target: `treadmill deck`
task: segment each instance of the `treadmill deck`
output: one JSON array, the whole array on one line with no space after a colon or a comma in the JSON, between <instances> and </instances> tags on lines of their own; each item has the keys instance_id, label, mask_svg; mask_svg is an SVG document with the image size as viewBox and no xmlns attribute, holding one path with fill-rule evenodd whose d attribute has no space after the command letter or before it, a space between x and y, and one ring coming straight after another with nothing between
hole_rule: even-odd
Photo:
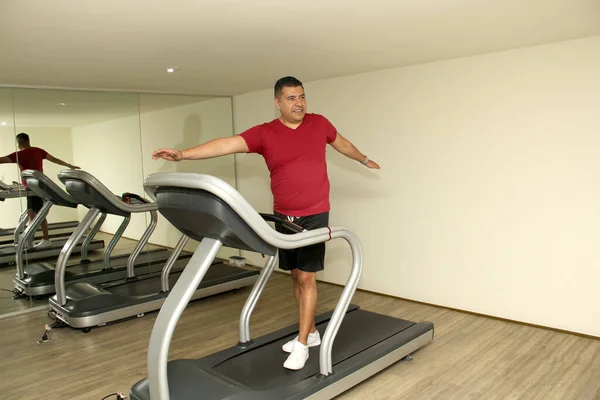
<instances>
[{"instance_id":1,"label":"treadmill deck","mask_svg":"<svg viewBox=\"0 0 600 400\"><path fill-rule=\"evenodd\" d=\"M297 324L259 338L245 349L235 346L198 360L176 360L168 363L168 377L171 400L214 399L269 399L304 399L347 379L352 380L352 375L362 373L368 377L433 340L433 325L429 323L416 323L362 310L352 305L346 314L333 344L332 354L333 374L322 378L319 372L319 347L311 348L309 360L301 371L291 371L284 368L283 364L288 355L280 347L298 334ZM134 385L130 394L132 400L150 400L147 378ZM317 316L317 328L323 336L332 312ZM337 392L338 394L355 384L344 382L345 386ZM372 367L382 360L382 366Z\"/></svg>"},{"instance_id":2,"label":"treadmill deck","mask_svg":"<svg viewBox=\"0 0 600 400\"><path fill-rule=\"evenodd\" d=\"M58 304L56 294L49 299L49 306L57 313L59 318L63 320L73 327L78 328L100 325L139 314L159 309L169 293L161 292L161 272L157 272L140 276L132 280L120 280L99 285L95 285L83 282L72 284L66 287L67 303L64 307ZM222 260L215 260L207 272L205 278L198 287L194 298L199 298L234 289L254 283L260 271L246 269L225 264ZM175 262L173 270L168 276L172 288L190 259L182 259Z\"/></svg>"},{"instance_id":3,"label":"treadmill deck","mask_svg":"<svg viewBox=\"0 0 600 400\"><path fill-rule=\"evenodd\" d=\"M38 250L32 249L28 249L25 253L24 258L25 262L33 260L53 258L57 258L68 239L69 238L60 238L62 239L52 241L52 247L44 248ZM0 266L11 265L15 263L16 252L16 248L13 244L8 246L0 247ZM92 240L87 247L89 251L101 249L105 247L105 244L103 240ZM75 245L71 254L80 254L82 248L83 240Z\"/></svg>"}]
</instances>

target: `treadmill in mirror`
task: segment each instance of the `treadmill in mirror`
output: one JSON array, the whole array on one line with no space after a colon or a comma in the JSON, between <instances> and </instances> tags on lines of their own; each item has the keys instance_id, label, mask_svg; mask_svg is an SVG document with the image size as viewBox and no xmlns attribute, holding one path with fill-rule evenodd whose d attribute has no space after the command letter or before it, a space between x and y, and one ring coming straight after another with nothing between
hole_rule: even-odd
<instances>
[{"instance_id":1,"label":"treadmill in mirror","mask_svg":"<svg viewBox=\"0 0 600 400\"><path fill-rule=\"evenodd\" d=\"M49 223L48 226L49 232L60 229L75 228L79 225L79 221L69 221L65 222ZM3 228L5 229L0 229L0 236L12 236L14 233L15 228Z\"/></svg>"},{"instance_id":2,"label":"treadmill in mirror","mask_svg":"<svg viewBox=\"0 0 600 400\"><path fill-rule=\"evenodd\" d=\"M33 260L56 259L69 238L59 238L61 239L51 241L51 247L43 248L38 250L34 249L27 249L27 253L26 256L29 261ZM13 245L6 245L0 248L0 266L11 266L15 264L16 247ZM89 251L102 249L106 246L103 240L94 239L89 243L88 248ZM82 240L76 244L71 254L81 254L83 244L83 240Z\"/></svg>"},{"instance_id":3,"label":"treadmill in mirror","mask_svg":"<svg viewBox=\"0 0 600 400\"><path fill-rule=\"evenodd\" d=\"M155 295L156 296L164 296L161 293L160 271L154 276L150 275L137 277L136 279L127 281L125 280L112 284L102 285L102 288L116 296L137 298ZM231 281L253 276L257 272L236 267L218 261L214 261L198 288L199 289L207 288ZM179 278L182 272L181 268L185 267L187 262L179 266L179 271L172 272L169 276L169 284L172 288Z\"/></svg>"}]
</instances>

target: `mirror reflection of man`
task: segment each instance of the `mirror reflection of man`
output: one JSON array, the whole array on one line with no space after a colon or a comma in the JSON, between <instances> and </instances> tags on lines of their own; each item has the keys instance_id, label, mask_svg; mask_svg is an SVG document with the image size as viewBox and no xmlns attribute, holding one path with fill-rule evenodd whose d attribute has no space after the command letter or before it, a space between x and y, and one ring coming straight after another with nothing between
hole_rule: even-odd
<instances>
[{"instance_id":1,"label":"mirror reflection of man","mask_svg":"<svg viewBox=\"0 0 600 400\"><path fill-rule=\"evenodd\" d=\"M79 167L70 164L51 155L46 151L38 147L31 147L29 135L25 133L21 133L16 136L17 146L19 151L0 158L0 163L17 163L21 172L28 169L36 170L43 173L43 160L45 159L54 163L73 169L79 169ZM43 206L43 199L37 196L27 196L27 208L29 219L31 222ZM48 225L47 219L43 220L42 224L43 240L34 245L34 249L46 248L51 246L51 241L49 240ZM23 186L26 186L26 181L22 179Z\"/></svg>"}]
</instances>

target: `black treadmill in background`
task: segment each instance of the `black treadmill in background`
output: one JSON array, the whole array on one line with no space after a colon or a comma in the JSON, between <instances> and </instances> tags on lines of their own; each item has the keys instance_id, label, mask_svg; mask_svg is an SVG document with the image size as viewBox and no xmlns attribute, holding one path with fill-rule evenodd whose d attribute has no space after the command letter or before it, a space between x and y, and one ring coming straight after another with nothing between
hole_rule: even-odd
<instances>
[{"instance_id":1,"label":"black treadmill in background","mask_svg":"<svg viewBox=\"0 0 600 400\"><path fill-rule=\"evenodd\" d=\"M21 184L8 185L0 180L0 202L10 198L15 198L26 197L32 195L32 191ZM67 236L71 234L74 229L79 225L79 221L65 221L63 222L49 223L48 226L50 238ZM26 208L20 215L18 220L19 224L17 227L11 228L0 228L0 245L10 244L14 243L14 235L16 229L20 229L22 234L26 224L21 224L21 221L28 218ZM42 237L41 232L36 232L35 239Z\"/></svg>"},{"instance_id":2,"label":"black treadmill in background","mask_svg":"<svg viewBox=\"0 0 600 400\"><path fill-rule=\"evenodd\" d=\"M132 253L113 257L112 252L129 224L131 213L122 213L123 221L106 248L103 259L91 262L72 263L68 265L68 269L65 274L65 284L71 284L76 282L101 283L123 279L128 277L128 266L130 262L135 271L131 271L131 275L138 275L160 270L169 257L171 252L166 249L142 250L146 245L156 226L156 210L146 207L151 215L151 221ZM45 261L33 261L23 265L17 264L17 271L13 278L15 289L20 295L33 296L40 296L55 293L55 262ZM81 203L63 190L48 177L39 171L25 170L21 176L25 179L30 190L45 201L56 206L75 207ZM99 228L107 214L103 213L101 218L96 224L94 229ZM129 200L135 195L129 194L125 200ZM191 254L186 254L181 257L186 259ZM133 201L141 201L139 197Z\"/></svg>"},{"instance_id":3,"label":"black treadmill in background","mask_svg":"<svg viewBox=\"0 0 600 400\"><path fill-rule=\"evenodd\" d=\"M363 254L359 239L345 227L324 228L285 235L275 231L234 188L216 177L189 173L165 173L150 175L145 182L146 191L157 201L159 212L183 233L201 242L160 311L152 330L148 352L148 377L133 386L130 393L131 400L180 400L213 399L242 400L331 399L429 343L433 340L433 324L427 322L417 323L363 310L350 303L362 272ZM298 371L287 371L282 365L288 355L280 347L298 334L298 326L294 325L254 339L250 335L250 316L275 266L279 248L297 248L327 241L341 237L350 245L353 261L349 279L334 310L316 317L317 328L323 337L320 347L310 349L310 357L304 368ZM170 342L177 323L191 296L190 289L200 284L215 254L223 246L265 254L269 258L242 311L240 322L240 340L237 345L197 360L187 359L168 361Z\"/></svg>"},{"instance_id":4,"label":"black treadmill in background","mask_svg":"<svg viewBox=\"0 0 600 400\"><path fill-rule=\"evenodd\" d=\"M80 203L75 203L67 197L60 196L54 199L49 199L42 197L44 203L41 209L33 220L29 224L23 233L22 237L16 245L0 247L0 265L9 265L16 263L18 276L22 278L25 264L36 260L41 260L55 257L59 255L62 249L68 240L68 236L51 242L51 246L39 249L33 248L33 236L40 227L43 221L47 216L52 206L56 204L65 207L76 208ZM104 248L104 240L94 240L94 237L107 215L101 216L92 230L91 234L75 244L76 253L81 253L83 261L87 259L87 251ZM26 170L21 173L24 177L30 174L43 177L56 186L50 179L38 171ZM38 182L34 179L31 184ZM44 190L38 188L40 192Z\"/></svg>"},{"instance_id":5,"label":"black treadmill in background","mask_svg":"<svg viewBox=\"0 0 600 400\"><path fill-rule=\"evenodd\" d=\"M73 328L80 328L87 332L93 327L137 316L160 309L168 295L173 284L181 278L182 271L189 261L190 255L179 256L189 237L184 234L166 262L161 263L161 268L154 267L154 272L143 275L131 274L126 278L102 283L93 283L85 281L67 283L67 274L70 269L65 266L71 250L67 247L58 259L56 269L56 295L49 299L50 310L57 318ZM99 212L123 216L133 212L156 212L157 204L127 204L115 195L95 177L84 171L65 170L59 173L59 178L65 185L66 191L79 202L88 205L90 209L78 229L85 229ZM195 287L191 294L194 300L252 285L258 277L258 271L225 264L222 260L213 260L205 282ZM77 240L77 230L71 239Z\"/></svg>"}]
</instances>

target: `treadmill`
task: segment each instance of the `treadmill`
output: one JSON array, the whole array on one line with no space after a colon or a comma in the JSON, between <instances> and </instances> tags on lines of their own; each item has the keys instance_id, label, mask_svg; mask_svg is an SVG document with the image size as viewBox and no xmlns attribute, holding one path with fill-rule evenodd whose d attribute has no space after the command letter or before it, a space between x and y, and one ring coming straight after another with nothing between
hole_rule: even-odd
<instances>
[{"instance_id":1,"label":"treadmill","mask_svg":"<svg viewBox=\"0 0 600 400\"><path fill-rule=\"evenodd\" d=\"M234 400L331 399L392 364L404 358L433 340L433 324L428 322L417 323L363 310L350 303L361 275L363 260L362 248L359 239L345 227L331 227L297 233L283 234L274 230L233 187L216 177L189 173L162 173L148 176L144 184L147 192L157 201L159 212L180 231L201 242L157 316L151 335L148 351L148 377L135 384L130 391L130 400L170 400L221 399ZM294 325L254 339L250 335L250 316L274 268L279 249L293 249L338 238L344 239L350 246L352 253L352 267L349 278L334 311L316 317L317 328L323 336L321 346L310 348L310 356L304 368L298 371L289 371L282 366L287 356L280 347L298 334L298 326ZM197 360L185 359L168 362L170 342L178 321L191 297L192 289L202 281L214 255L223 245L269 255L268 259L242 310L240 321L240 340L237 345Z\"/></svg>"},{"instance_id":2,"label":"treadmill","mask_svg":"<svg viewBox=\"0 0 600 400\"><path fill-rule=\"evenodd\" d=\"M130 193L120 197L113 195L119 201L147 202L143 206L137 207L136 212L151 212L151 221L137 245L130 255L123 255L111 257L113 250L130 222L131 212L122 212L123 221L107 246L102 260L95 261L83 260L80 264L68 265L65 274L65 283L69 284L77 282L100 283L121 279L162 269L162 265L158 266L157 263L164 263L169 258L170 252L166 249L147 250L142 252L157 224L157 218L156 205ZM54 263L46 261L31 262L23 266L22 258L17 258L17 271L13 278L15 290L19 295L38 296L55 293L55 267ZM62 189L47 176L36 170L24 170L21 175L32 192L49 203L59 206L75 208L80 203ZM98 231L106 217L106 213L102 213L100 218L92 230L92 236ZM190 257L190 253L181 257Z\"/></svg>"},{"instance_id":3,"label":"treadmill","mask_svg":"<svg viewBox=\"0 0 600 400\"><path fill-rule=\"evenodd\" d=\"M31 192L22 185L8 185L0 180L0 201L4 201L7 199L17 198L30 196ZM12 237L11 241L5 244L17 243L20 235L27 223L28 216L27 209L24 209L19 216L17 228L8 228L0 229L0 236L5 236L4 240L8 239L8 236Z\"/></svg>"},{"instance_id":4,"label":"treadmill","mask_svg":"<svg viewBox=\"0 0 600 400\"><path fill-rule=\"evenodd\" d=\"M86 229L99 212L115 215L125 215L129 213L156 209L156 204L128 204L115 197L101 182L85 171L64 170L59 173L59 178L65 185L66 191L79 202L87 205L90 209L79 227L67 243L58 260L55 275L56 295L49 298L49 305L56 318L69 326L89 332L92 327L144 315L146 313L160 309L172 286L180 277L183 269L189 260L185 258L178 259L189 238L184 232L169 258L157 272L137 276L130 269L127 278L103 283L78 282L67 285L66 278L67 269L66 265L73 243L78 240L82 231ZM206 281L201 285L197 285L190 293L193 298L197 299L250 285L256 281L259 271L225 264L223 260L214 260L212 268L208 272Z\"/></svg>"},{"instance_id":5,"label":"treadmill","mask_svg":"<svg viewBox=\"0 0 600 400\"><path fill-rule=\"evenodd\" d=\"M18 243L18 238L25 227L28 218L27 209L26 209L19 215L18 226L15 228L4 228L0 229L0 245L13 244ZM0 202L10 198L17 198L30 196L33 193L27 188L20 184L9 185L4 182L0 181ZM64 221L66 222L49 223L48 226L50 238L61 237L70 235L75 227L79 225L79 221ZM37 232L35 238L41 238L42 236L41 232Z\"/></svg>"},{"instance_id":6,"label":"treadmill","mask_svg":"<svg viewBox=\"0 0 600 400\"><path fill-rule=\"evenodd\" d=\"M21 241L18 236L27 223L27 210L24 210L19 219L19 224L14 231L14 244L7 245L0 247L0 266L12 265L22 263L24 258L28 261L32 260L47 259L57 257L68 238L64 237L53 240L50 247L39 249L33 248L33 241L35 234L48 214L50 209L54 203L51 201L44 200L44 205L30 224L26 227ZM82 259L86 259L88 250L104 249L104 241L100 240L93 240L96 230L82 243L78 243L75 251L82 254ZM28 196L32 193L29 187L26 191ZM78 205L72 205L63 205L74 208Z\"/></svg>"}]
</instances>

